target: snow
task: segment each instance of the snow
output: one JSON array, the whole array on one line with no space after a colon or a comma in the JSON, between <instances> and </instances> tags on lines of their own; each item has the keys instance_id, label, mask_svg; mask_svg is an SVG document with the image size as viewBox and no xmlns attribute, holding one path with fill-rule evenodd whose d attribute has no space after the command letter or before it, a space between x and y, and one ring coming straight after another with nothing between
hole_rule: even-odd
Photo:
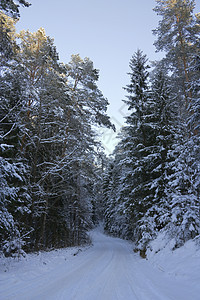
<instances>
[{"instance_id":1,"label":"snow","mask_svg":"<svg viewBox=\"0 0 200 300\"><path fill-rule=\"evenodd\" d=\"M69 248L34 254L30 254L18 261L10 258L2 258L0 268L0 300L52 300L73 300L121 300L187 300L189 299L198 300L200 293L200 251L192 240L188 242L183 247L172 252L170 246L166 246L162 251L152 251L148 253L148 260L143 259L137 254L133 252L133 245L126 241L120 239L107 236L100 230L95 230L89 233L92 239L93 245L83 248Z\"/></svg>"}]
</instances>

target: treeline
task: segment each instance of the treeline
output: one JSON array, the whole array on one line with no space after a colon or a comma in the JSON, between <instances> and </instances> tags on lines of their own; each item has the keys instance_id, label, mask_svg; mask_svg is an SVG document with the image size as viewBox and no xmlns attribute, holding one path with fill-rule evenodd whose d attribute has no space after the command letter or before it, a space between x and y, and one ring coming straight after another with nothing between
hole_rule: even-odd
<instances>
[{"instance_id":1,"label":"treeline","mask_svg":"<svg viewBox=\"0 0 200 300\"><path fill-rule=\"evenodd\" d=\"M136 251L140 251L141 256L145 257L147 248L151 248L151 242L158 238L160 247L164 247L169 240L173 249L182 245L188 240L194 238L200 234L200 143L199 135L200 115L200 14L194 14L195 3L191 0L170 0L166 1L156 0L157 4L154 10L161 18L158 27L153 31L156 37L155 46L157 51L164 51L165 57L160 61L154 63L150 70L147 57L139 49L130 60L130 82L125 88L127 95L125 102L130 112L126 119L126 124L122 129L119 136L120 140L108 165L107 172L104 177L105 230L110 233L136 242Z\"/></svg>"},{"instance_id":2,"label":"treeline","mask_svg":"<svg viewBox=\"0 0 200 300\"><path fill-rule=\"evenodd\" d=\"M106 114L108 102L98 88L97 83L99 75L92 62L89 58L81 59L79 55L73 55L71 61L67 64L60 64L57 51L52 39L46 35L44 29L40 29L36 32L22 31L17 35L15 28L16 19L19 15L19 6L11 1L0 1L0 72L0 252L8 256L30 251L81 244L87 241L86 231L96 222L98 208L96 204L102 197L101 187L96 183L101 181L101 171L102 149L97 137L97 127L102 126L115 129ZM20 4L27 6L29 5L25 0L19 0Z\"/></svg>"}]
</instances>

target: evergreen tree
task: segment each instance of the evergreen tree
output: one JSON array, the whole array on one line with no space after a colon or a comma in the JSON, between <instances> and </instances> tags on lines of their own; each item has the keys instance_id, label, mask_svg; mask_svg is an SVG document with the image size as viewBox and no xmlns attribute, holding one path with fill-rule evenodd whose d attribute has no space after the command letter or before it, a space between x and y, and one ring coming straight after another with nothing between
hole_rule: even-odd
<instances>
[{"instance_id":1,"label":"evergreen tree","mask_svg":"<svg viewBox=\"0 0 200 300\"><path fill-rule=\"evenodd\" d=\"M198 77L198 73L192 66L194 59L198 54L199 36L198 15L194 16L193 12L195 5L194 1L186 1L178 0L176 1L158 1L155 10L162 18L157 29L154 32L158 38L155 44L158 51L161 50L166 50L166 58L163 59L171 66L171 77L175 85L171 84L172 91L176 97L177 112L176 135L175 140L170 153L171 158L173 157L171 164L172 172L168 179L170 184L168 191L168 199L171 209L170 214L169 231L173 232L175 238L175 246L181 245L188 239L193 237L199 233L199 207L198 184L199 180L197 175L199 162L198 155L199 142L198 139L198 122L196 118L198 114L198 97L194 87L194 83Z\"/></svg>"},{"instance_id":2,"label":"evergreen tree","mask_svg":"<svg viewBox=\"0 0 200 300\"><path fill-rule=\"evenodd\" d=\"M91 227L92 207L91 198L93 203L98 200L96 196L94 200L93 192L97 173L95 168L96 164L96 150L99 146L99 144L96 140L97 135L94 129L95 126L100 126L113 127L106 113L108 103L98 88L96 83L98 79L98 70L94 69L93 64L87 57L83 61L79 55L73 55L71 61L67 66L67 71L66 75L68 80L68 86L70 91L74 113L69 113L70 124L65 138L66 142L66 149L70 149L75 152L69 164L69 173L70 183L69 190L72 190L68 198L71 199L70 210L70 225L75 234L77 235L76 239L79 243L79 235L85 233L88 226Z\"/></svg>"},{"instance_id":3,"label":"evergreen tree","mask_svg":"<svg viewBox=\"0 0 200 300\"><path fill-rule=\"evenodd\" d=\"M146 209L145 201L143 200L147 191L143 186L149 175L146 164L148 160L142 159L149 155L150 151L151 143L152 133L150 124L148 118L149 118L148 111L150 103L150 96L148 92L148 76L149 76L146 56L139 50L138 50L132 58L130 64L131 74L130 72L131 82L125 89L129 94L125 102L128 106L128 108L131 112L126 121L127 125L125 128L125 136L122 141L125 151L125 158L124 163L126 167L126 172L122 182L122 188L119 196L125 200L125 211L129 216L130 228L132 228L132 236L134 236L134 230L138 221L144 213Z\"/></svg>"},{"instance_id":4,"label":"evergreen tree","mask_svg":"<svg viewBox=\"0 0 200 300\"><path fill-rule=\"evenodd\" d=\"M31 229L26 222L30 212L30 199L27 187L27 178L26 180L27 165L19 150L19 145L20 139L19 134L21 123L20 116L22 104L21 100L22 90L20 73L16 71L16 39L15 28L13 19L1 13L1 35L2 41L0 54L1 58L0 73L0 99L1 103L0 114L0 162L1 160L0 172L1 192L0 190L1 206L1 250L7 255L15 254L15 252L21 252L24 243L23 236L28 237L27 232L31 231Z\"/></svg>"},{"instance_id":5,"label":"evergreen tree","mask_svg":"<svg viewBox=\"0 0 200 300\"><path fill-rule=\"evenodd\" d=\"M190 89L192 96L190 103L189 110L189 112L188 127L193 129L193 132L195 136L199 136L199 131L200 103L199 87L200 87L200 39L197 46L196 51L194 55L189 67L190 68L190 72L193 74L192 79L193 79L190 86L188 88ZM199 16L199 24L200 22L200 14Z\"/></svg>"},{"instance_id":6,"label":"evergreen tree","mask_svg":"<svg viewBox=\"0 0 200 300\"><path fill-rule=\"evenodd\" d=\"M177 109L175 100L172 96L172 92L170 88L170 80L162 64L158 64L151 75L151 95L154 105L152 123L155 133L155 139L153 140L151 157L153 158L151 162L151 175L149 175L149 181L147 185L151 194L151 201L143 217L139 222L140 226L140 234L141 238L138 242L138 248L145 250L151 240L155 238L160 230L162 230L169 222L170 209L169 200L168 185L170 185L169 181L169 177L173 172L171 165L174 157L170 157L170 155L176 134L176 115Z\"/></svg>"},{"instance_id":7,"label":"evergreen tree","mask_svg":"<svg viewBox=\"0 0 200 300\"><path fill-rule=\"evenodd\" d=\"M19 11L19 6L21 5L27 7L31 4L24 0L19 0L15 1L11 0L0 0L0 9L2 10L8 15L12 17L17 18L20 16ZM15 3L18 2L19 4Z\"/></svg>"},{"instance_id":8,"label":"evergreen tree","mask_svg":"<svg viewBox=\"0 0 200 300\"><path fill-rule=\"evenodd\" d=\"M124 238L136 239L139 243L145 233L143 218L148 210L151 206L155 191L155 186L151 185L155 175L153 170L157 164L158 158L155 142L156 138L155 117L155 109L149 89L149 75L146 55L143 55L142 51L138 50L133 56L130 62L130 67L131 71L129 74L131 78L131 83L125 89L129 94L125 102L130 110L130 114L126 119L127 124L123 130L122 139L119 145L119 149L116 154L115 161L120 165L117 167L113 166L113 178L114 182L112 186L115 189L114 198L111 196L109 201L113 202L113 206L108 209L117 221L120 215L123 216L123 224L126 229L118 228L118 235L120 230ZM117 216L113 215L112 208ZM114 187L116 183L117 188Z\"/></svg>"},{"instance_id":9,"label":"evergreen tree","mask_svg":"<svg viewBox=\"0 0 200 300\"><path fill-rule=\"evenodd\" d=\"M121 190L123 187L123 179L126 175L129 170L124 162L126 161L124 153L123 144L120 140L118 144L115 148L113 155L114 156L110 161L105 172L104 177L104 207L105 231L115 236L119 236L126 239L132 237L132 233L129 227L130 221L129 223L128 215L124 213L125 211L125 203L124 198L120 197ZM124 134L123 127L118 137L121 138Z\"/></svg>"},{"instance_id":10,"label":"evergreen tree","mask_svg":"<svg viewBox=\"0 0 200 300\"><path fill-rule=\"evenodd\" d=\"M172 73L174 84L174 89L179 96L179 104L181 108L180 110L182 118L182 122L189 117L188 109L192 96L191 83L193 80L193 75L189 67L191 63L193 55L196 53L200 29L198 25L198 14L195 19L194 13L195 1L193 0L178 0L174 1L170 0L163 1L157 0L157 5L154 9L155 12L162 17L157 28L153 31L157 38L155 44L157 51L165 51L167 56L163 59L168 67L168 68Z\"/></svg>"}]
</instances>

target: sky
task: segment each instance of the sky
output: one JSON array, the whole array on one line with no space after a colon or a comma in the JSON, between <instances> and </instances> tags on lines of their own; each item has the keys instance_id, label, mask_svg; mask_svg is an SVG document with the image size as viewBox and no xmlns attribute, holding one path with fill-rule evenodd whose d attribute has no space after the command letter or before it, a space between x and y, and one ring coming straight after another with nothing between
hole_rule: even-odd
<instances>
[{"instance_id":1,"label":"sky","mask_svg":"<svg viewBox=\"0 0 200 300\"><path fill-rule=\"evenodd\" d=\"M115 125L118 132L124 122L124 117L127 113L125 105L122 100L125 99L126 93L123 88L129 83L129 78L127 74L129 71L129 62L132 56L137 49L141 49L146 54L150 61L158 60L162 57L162 53L156 53L154 45L155 37L152 32L158 25L159 18L153 10L156 4L155 0L54 0L28 0L32 5L28 8L20 8L21 17L17 25L17 31L29 29L32 33L36 31L42 26L45 30L47 35L54 39L61 62L66 63L70 61L72 54L79 54L81 58L88 57L92 60L96 69L99 69L100 76L98 86L110 103L108 110L108 114ZM102 135L101 140L108 155L112 152L117 142L116 135L112 130L99 130ZM200 11L200 5L199 0L197 0L196 11Z\"/></svg>"}]
</instances>

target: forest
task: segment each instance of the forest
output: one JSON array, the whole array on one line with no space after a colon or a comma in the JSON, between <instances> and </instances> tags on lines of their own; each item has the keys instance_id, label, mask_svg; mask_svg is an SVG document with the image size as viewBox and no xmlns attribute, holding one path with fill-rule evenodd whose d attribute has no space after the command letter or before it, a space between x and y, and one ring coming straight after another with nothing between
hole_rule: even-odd
<instances>
[{"instance_id":1,"label":"forest","mask_svg":"<svg viewBox=\"0 0 200 300\"><path fill-rule=\"evenodd\" d=\"M195 0L156 0L154 11L161 19L154 31L156 51L164 53L163 59L151 63L141 49L137 50L130 59L128 72L130 81L124 88L126 96L125 102L129 113L118 136L118 143L112 155L107 157L101 144L98 132L99 127L116 130L107 113L108 101L98 87L99 72L88 57L82 58L77 54L73 54L69 63L62 63L52 38L46 35L45 29L41 28L36 32L24 30L17 34L15 26L20 17L20 6L27 7L31 4L24 0L0 0L0 13L0 255L7 256L23 255L28 252L46 250L90 243L87 232L102 220L105 231L111 235L135 242L135 250L144 258L153 241L162 237L167 241L171 241L174 249L181 246L190 239L198 239L200 235L200 139L199 133L200 101L200 13L194 14Z\"/></svg>"}]
</instances>

